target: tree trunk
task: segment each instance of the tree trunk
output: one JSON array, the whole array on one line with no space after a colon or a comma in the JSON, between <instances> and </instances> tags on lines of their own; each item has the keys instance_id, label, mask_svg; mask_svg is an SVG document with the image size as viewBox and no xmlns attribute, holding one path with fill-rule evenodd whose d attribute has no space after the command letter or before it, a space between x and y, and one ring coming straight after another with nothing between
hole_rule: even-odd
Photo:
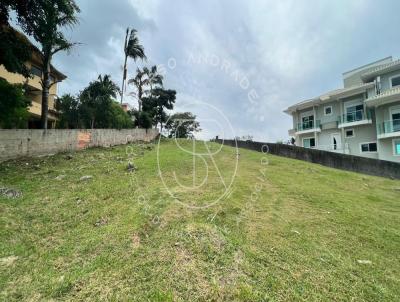
<instances>
[{"instance_id":1,"label":"tree trunk","mask_svg":"<svg viewBox=\"0 0 400 302\"><path fill-rule=\"evenodd\" d=\"M125 86L125 83L127 75L127 55L125 55L125 60L123 70L123 77L121 91L121 104L123 103L123 99Z\"/></svg>"},{"instance_id":2,"label":"tree trunk","mask_svg":"<svg viewBox=\"0 0 400 302\"><path fill-rule=\"evenodd\" d=\"M49 55L45 55L43 59L43 71L42 90L42 94L41 115L41 128L46 130L47 129L48 119L48 104L50 85L50 66L51 56Z\"/></svg>"},{"instance_id":3,"label":"tree trunk","mask_svg":"<svg viewBox=\"0 0 400 302\"><path fill-rule=\"evenodd\" d=\"M127 75L127 57L128 59L127 52L127 47L129 31L129 26L126 31L126 35L125 39L124 48L125 59L124 63L123 76L122 86L121 93L121 104L123 103L123 99L125 84L126 79Z\"/></svg>"},{"instance_id":4,"label":"tree trunk","mask_svg":"<svg viewBox=\"0 0 400 302\"><path fill-rule=\"evenodd\" d=\"M138 88L138 111L141 112L142 110L142 89L140 85Z\"/></svg>"}]
</instances>

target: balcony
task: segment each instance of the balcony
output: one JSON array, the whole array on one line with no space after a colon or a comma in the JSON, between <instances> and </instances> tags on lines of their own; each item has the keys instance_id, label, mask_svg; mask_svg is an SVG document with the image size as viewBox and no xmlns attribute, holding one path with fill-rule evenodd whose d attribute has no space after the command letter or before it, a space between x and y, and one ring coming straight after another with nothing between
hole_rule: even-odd
<instances>
[{"instance_id":1,"label":"balcony","mask_svg":"<svg viewBox=\"0 0 400 302\"><path fill-rule=\"evenodd\" d=\"M392 103L394 102L398 102L400 99L400 87L396 87L382 92L381 93L367 99L365 101L366 105L371 107L375 106L379 106Z\"/></svg>"},{"instance_id":2,"label":"balcony","mask_svg":"<svg viewBox=\"0 0 400 302\"><path fill-rule=\"evenodd\" d=\"M364 112L364 110L358 110L356 111L348 112L344 114L338 118L338 128L350 127L355 126L367 124L372 124L372 119L370 111L367 111L367 113Z\"/></svg>"},{"instance_id":3,"label":"balcony","mask_svg":"<svg viewBox=\"0 0 400 302\"><path fill-rule=\"evenodd\" d=\"M313 121L311 121L300 123L297 124L296 130L295 134L297 135L316 132L321 132L321 125L320 120L316 120L315 122Z\"/></svg>"},{"instance_id":4,"label":"balcony","mask_svg":"<svg viewBox=\"0 0 400 302\"><path fill-rule=\"evenodd\" d=\"M400 119L395 119L397 120L392 120L386 121L377 125L378 139L394 137L400 137Z\"/></svg>"}]
</instances>

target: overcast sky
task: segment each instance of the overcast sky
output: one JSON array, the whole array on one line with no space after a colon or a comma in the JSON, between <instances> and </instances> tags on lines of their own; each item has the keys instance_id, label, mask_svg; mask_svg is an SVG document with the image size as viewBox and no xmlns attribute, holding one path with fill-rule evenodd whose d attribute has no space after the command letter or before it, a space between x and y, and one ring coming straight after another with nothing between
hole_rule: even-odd
<instances>
[{"instance_id":1,"label":"overcast sky","mask_svg":"<svg viewBox=\"0 0 400 302\"><path fill-rule=\"evenodd\" d=\"M228 137L234 135L253 135L256 140L273 142L280 139L288 139L287 131L291 126L291 118L281 111L289 105L342 86L341 73L387 56L400 57L399 27L400 1L346 0L298 0L288 1L246 0L206 1L184 0L77 0L81 9L80 24L66 34L74 41L83 43L68 54L60 54L55 57L53 64L69 77L60 85L59 94L68 93L76 94L99 74L109 74L120 85L122 74L124 32L127 26L136 28L148 58L147 65L158 65L165 73L165 87L178 91L176 111L189 110L198 115L203 131L200 138L208 138L217 135ZM128 67L131 76L136 68L135 61L129 61ZM136 106L134 99L128 97L126 101ZM228 121L232 124L233 132L229 130Z\"/></svg>"}]
</instances>

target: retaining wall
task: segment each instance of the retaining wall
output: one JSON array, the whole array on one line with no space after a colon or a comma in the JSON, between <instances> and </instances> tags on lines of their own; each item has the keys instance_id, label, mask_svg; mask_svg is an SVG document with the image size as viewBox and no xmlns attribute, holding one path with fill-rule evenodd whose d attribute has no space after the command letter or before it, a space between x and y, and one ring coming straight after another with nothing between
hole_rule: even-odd
<instances>
[{"instance_id":1,"label":"retaining wall","mask_svg":"<svg viewBox=\"0 0 400 302\"><path fill-rule=\"evenodd\" d=\"M268 149L268 153L272 154L319 164L333 168L356 172L377 176L400 179L400 163L356 156L338 153L299 147L290 145L269 143L246 141L225 140L215 139L216 142L231 146L236 146L236 142L239 148L243 148L261 152L261 151L266 152Z\"/></svg>"},{"instance_id":2,"label":"retaining wall","mask_svg":"<svg viewBox=\"0 0 400 302\"><path fill-rule=\"evenodd\" d=\"M0 161L27 156L36 156L52 154L60 152L67 152L76 151L92 147L105 147L124 144L137 141L143 141L148 142L154 140L159 134L158 130L154 129L124 129L120 130L114 129L67 130L55 129L48 130L18 129L0 130Z\"/></svg>"}]
</instances>

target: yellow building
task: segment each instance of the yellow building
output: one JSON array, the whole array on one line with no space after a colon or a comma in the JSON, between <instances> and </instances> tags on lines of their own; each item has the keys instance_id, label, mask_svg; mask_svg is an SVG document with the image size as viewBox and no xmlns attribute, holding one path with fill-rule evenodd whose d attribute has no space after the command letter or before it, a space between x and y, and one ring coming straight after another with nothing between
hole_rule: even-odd
<instances>
[{"instance_id":1,"label":"yellow building","mask_svg":"<svg viewBox=\"0 0 400 302\"><path fill-rule=\"evenodd\" d=\"M41 81L43 73L40 67L42 62L39 50L32 44L32 57L30 61L26 62L26 66L31 70L32 77L27 79L22 75L15 73L11 73L6 70L3 65L0 65L0 77L3 78L12 84L27 84L26 94L32 102L30 109L29 107L30 117L28 123L28 128L40 128L41 108L42 92ZM51 86L49 93L48 110L48 128L54 128L58 119L58 114L55 108L55 100L57 97L57 84L67 77L52 66L51 67L51 81L56 84Z\"/></svg>"}]
</instances>

